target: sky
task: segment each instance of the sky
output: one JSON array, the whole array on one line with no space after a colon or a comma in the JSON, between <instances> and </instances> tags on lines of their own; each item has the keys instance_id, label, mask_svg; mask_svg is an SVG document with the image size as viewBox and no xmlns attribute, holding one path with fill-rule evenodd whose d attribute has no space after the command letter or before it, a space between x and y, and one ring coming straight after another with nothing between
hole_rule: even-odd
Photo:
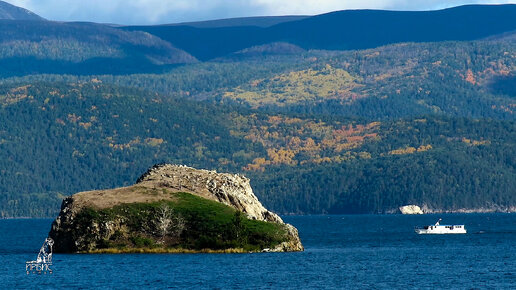
<instances>
[{"instance_id":1,"label":"sky","mask_svg":"<svg viewBox=\"0 0 516 290\"><path fill-rule=\"evenodd\" d=\"M144 25L174 23L252 16L303 15L314 15L338 10L351 9L419 10L433 10L468 4L504 4L511 3L516 4L516 0L485 0L481 1L469 0L2 0L11 4L25 8L49 20L64 21L88 21L102 23L131 24L140 24Z\"/></svg>"}]
</instances>

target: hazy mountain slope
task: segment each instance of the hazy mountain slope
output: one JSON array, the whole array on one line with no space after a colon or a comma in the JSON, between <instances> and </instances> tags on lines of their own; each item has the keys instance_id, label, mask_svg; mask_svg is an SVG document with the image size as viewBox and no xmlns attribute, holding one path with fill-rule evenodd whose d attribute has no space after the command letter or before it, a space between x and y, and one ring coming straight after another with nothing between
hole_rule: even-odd
<instances>
[{"instance_id":1,"label":"hazy mountain slope","mask_svg":"<svg viewBox=\"0 0 516 290\"><path fill-rule=\"evenodd\" d=\"M269 27L281 23L295 21L299 20L304 19L311 16L305 16L297 15L295 16L268 16L248 17L244 17L224 19L213 20L194 22L186 22L174 24L162 25L163 26L188 26L198 28L218 28L223 27L246 26Z\"/></svg>"},{"instance_id":2,"label":"hazy mountain slope","mask_svg":"<svg viewBox=\"0 0 516 290\"><path fill-rule=\"evenodd\" d=\"M134 71L145 71L152 70L161 65L196 62L197 60L189 54L172 46L171 44L145 32L129 32L103 25L90 23L70 23L22 21L1 21L0 26L0 75L7 76L40 73L72 73L76 74L103 73L119 74Z\"/></svg>"},{"instance_id":3,"label":"hazy mountain slope","mask_svg":"<svg viewBox=\"0 0 516 290\"><path fill-rule=\"evenodd\" d=\"M300 55L306 52L306 51L298 46L287 43L281 42L276 42L267 44L250 47L233 53L228 56L219 60L228 60L232 61L250 59L259 59L263 57L272 56L295 55Z\"/></svg>"},{"instance_id":4,"label":"hazy mountain slope","mask_svg":"<svg viewBox=\"0 0 516 290\"><path fill-rule=\"evenodd\" d=\"M133 31L144 31L157 36L188 52L200 60L204 61L227 55L234 52L250 47L271 42L276 42L276 39L271 39L263 34L263 28L252 26L219 27L213 28L199 28L188 26L131 26L129 27L122 27L122 29Z\"/></svg>"},{"instance_id":5,"label":"hazy mountain slope","mask_svg":"<svg viewBox=\"0 0 516 290\"><path fill-rule=\"evenodd\" d=\"M0 1L0 20L45 20L45 19L28 10L10 4L3 1Z\"/></svg>"},{"instance_id":6,"label":"hazy mountain slope","mask_svg":"<svg viewBox=\"0 0 516 290\"><path fill-rule=\"evenodd\" d=\"M276 42L285 42L294 44L306 49L318 49L343 50L371 48L388 44L402 42L436 42L450 40L475 40L516 29L516 5L470 5L435 11L407 12L403 11L353 10L340 11L306 18L301 20L282 23L266 28L261 28L253 26L211 27L205 28L186 26L137 26L127 27L123 29L146 31L155 35L190 53L201 60L207 60L218 57L253 46Z\"/></svg>"},{"instance_id":7,"label":"hazy mountain slope","mask_svg":"<svg viewBox=\"0 0 516 290\"><path fill-rule=\"evenodd\" d=\"M267 31L305 48L324 49L359 49L375 47L391 43L408 42L434 42L454 40L474 40L516 29L516 24L513 20L516 16L516 5L468 5L435 11L392 11L370 10L346 10L316 16L295 22L280 24Z\"/></svg>"},{"instance_id":8,"label":"hazy mountain slope","mask_svg":"<svg viewBox=\"0 0 516 290\"><path fill-rule=\"evenodd\" d=\"M506 32L499 34L487 37L485 40L498 41L506 41L515 42L516 40L516 31L508 31L510 32Z\"/></svg>"}]
</instances>

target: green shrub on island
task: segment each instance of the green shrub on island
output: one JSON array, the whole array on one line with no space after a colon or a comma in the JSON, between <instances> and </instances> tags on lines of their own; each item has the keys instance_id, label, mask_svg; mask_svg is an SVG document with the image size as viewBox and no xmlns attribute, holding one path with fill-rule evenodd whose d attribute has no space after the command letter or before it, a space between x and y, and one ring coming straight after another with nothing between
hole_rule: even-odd
<instances>
[{"instance_id":1,"label":"green shrub on island","mask_svg":"<svg viewBox=\"0 0 516 290\"><path fill-rule=\"evenodd\" d=\"M182 193L171 193L173 201L163 201L148 203L138 203L122 204L109 208L97 210L89 207L83 208L77 215L75 219L76 226L72 231L71 236L75 239L79 238L83 241L74 251L81 252L104 252L108 253L125 252L186 252L190 251L251 252L275 247L288 239L285 225L249 219L243 213L223 204L190 194Z\"/></svg>"}]
</instances>

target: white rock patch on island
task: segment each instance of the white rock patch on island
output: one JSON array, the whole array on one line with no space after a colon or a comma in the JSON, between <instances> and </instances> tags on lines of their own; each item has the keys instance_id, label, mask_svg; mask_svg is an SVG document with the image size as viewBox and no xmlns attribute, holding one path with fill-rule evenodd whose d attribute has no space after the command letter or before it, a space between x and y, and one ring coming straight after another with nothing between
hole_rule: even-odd
<instances>
[{"instance_id":1,"label":"white rock patch on island","mask_svg":"<svg viewBox=\"0 0 516 290\"><path fill-rule=\"evenodd\" d=\"M407 205L399 207L401 214L424 214L424 213L419 206L415 205Z\"/></svg>"}]
</instances>

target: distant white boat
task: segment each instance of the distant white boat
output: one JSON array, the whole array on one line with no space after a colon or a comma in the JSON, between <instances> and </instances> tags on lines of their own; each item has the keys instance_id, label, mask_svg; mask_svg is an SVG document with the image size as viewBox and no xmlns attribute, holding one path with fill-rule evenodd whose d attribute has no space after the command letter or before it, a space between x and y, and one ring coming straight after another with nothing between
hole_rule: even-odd
<instances>
[{"instance_id":1,"label":"distant white boat","mask_svg":"<svg viewBox=\"0 0 516 290\"><path fill-rule=\"evenodd\" d=\"M467 232L464 225L440 225L440 221L443 219L439 219L434 225L430 225L421 227L416 227L414 231L418 234L466 234Z\"/></svg>"}]
</instances>

